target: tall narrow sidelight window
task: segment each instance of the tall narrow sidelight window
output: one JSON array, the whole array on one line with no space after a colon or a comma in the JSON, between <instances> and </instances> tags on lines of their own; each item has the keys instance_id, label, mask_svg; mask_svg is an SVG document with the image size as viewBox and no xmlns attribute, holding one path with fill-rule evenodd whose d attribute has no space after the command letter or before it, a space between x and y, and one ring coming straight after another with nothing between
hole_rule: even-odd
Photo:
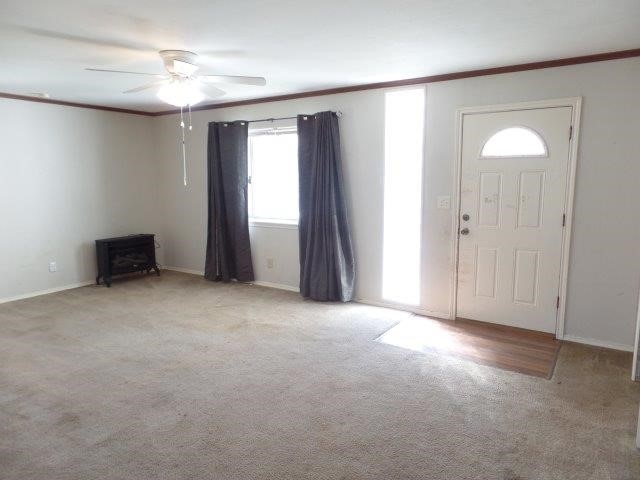
<instances>
[{"instance_id":1,"label":"tall narrow sidelight window","mask_svg":"<svg viewBox=\"0 0 640 480\"><path fill-rule=\"evenodd\" d=\"M407 305L418 305L420 301L421 222L422 202L422 177L425 103L425 88L413 88L404 90L387 92L385 99L385 157L384 190L383 277L382 295L385 300Z\"/></svg>"}]
</instances>

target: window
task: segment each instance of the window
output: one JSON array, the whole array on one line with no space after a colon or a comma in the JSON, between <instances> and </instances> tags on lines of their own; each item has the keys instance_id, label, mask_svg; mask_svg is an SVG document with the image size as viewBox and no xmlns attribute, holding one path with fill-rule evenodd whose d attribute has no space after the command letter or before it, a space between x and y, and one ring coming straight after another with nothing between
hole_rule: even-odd
<instances>
[{"instance_id":1,"label":"window","mask_svg":"<svg viewBox=\"0 0 640 480\"><path fill-rule=\"evenodd\" d=\"M272 127L263 129L254 129L249 132L249 144L248 148L249 162L249 216L252 221L261 222L296 224L299 216L298 195L298 168L297 133L295 127Z\"/></svg>"},{"instance_id":2,"label":"window","mask_svg":"<svg viewBox=\"0 0 640 480\"><path fill-rule=\"evenodd\" d=\"M383 263L383 277L382 294L384 299L407 305L418 305L420 301L421 225L422 199L422 176L425 100L425 89L420 87L411 89L387 92L385 96L385 137L384 204Z\"/></svg>"},{"instance_id":3,"label":"window","mask_svg":"<svg viewBox=\"0 0 640 480\"><path fill-rule=\"evenodd\" d=\"M510 127L499 131L490 137L482 148L481 157L543 157L547 156L547 149L545 143L538 133L526 127Z\"/></svg>"}]
</instances>

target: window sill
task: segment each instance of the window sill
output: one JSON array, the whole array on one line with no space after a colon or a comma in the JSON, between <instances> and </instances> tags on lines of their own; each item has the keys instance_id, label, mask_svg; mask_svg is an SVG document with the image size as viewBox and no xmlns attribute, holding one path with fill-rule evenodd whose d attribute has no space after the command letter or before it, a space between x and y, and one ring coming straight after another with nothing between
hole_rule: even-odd
<instances>
[{"instance_id":1,"label":"window sill","mask_svg":"<svg viewBox=\"0 0 640 480\"><path fill-rule=\"evenodd\" d=\"M297 230L298 228L298 221L277 220L257 219L249 219L249 227L268 228L290 229Z\"/></svg>"}]
</instances>

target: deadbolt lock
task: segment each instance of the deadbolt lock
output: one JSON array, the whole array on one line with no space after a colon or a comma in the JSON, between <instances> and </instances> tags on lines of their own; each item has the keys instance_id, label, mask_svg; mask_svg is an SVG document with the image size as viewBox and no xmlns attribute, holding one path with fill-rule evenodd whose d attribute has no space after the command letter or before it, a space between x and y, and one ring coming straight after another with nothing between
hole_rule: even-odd
<instances>
[{"instance_id":1,"label":"deadbolt lock","mask_svg":"<svg viewBox=\"0 0 640 480\"><path fill-rule=\"evenodd\" d=\"M468 221L470 219L470 215L465 213L465 214L462 215L462 220L464 221Z\"/></svg>"}]
</instances>

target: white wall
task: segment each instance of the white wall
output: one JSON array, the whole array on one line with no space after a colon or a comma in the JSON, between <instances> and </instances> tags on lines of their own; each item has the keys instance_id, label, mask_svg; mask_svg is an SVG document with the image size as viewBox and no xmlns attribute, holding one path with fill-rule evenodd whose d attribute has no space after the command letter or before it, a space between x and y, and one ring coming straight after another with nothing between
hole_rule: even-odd
<instances>
[{"instance_id":1,"label":"white wall","mask_svg":"<svg viewBox=\"0 0 640 480\"><path fill-rule=\"evenodd\" d=\"M208 121L276 117L327 110L342 110L341 127L345 177L358 272L356 298L381 303L383 205L384 89L197 112L187 148L190 185L183 187L176 115L155 118L4 99L0 99L0 222L0 300L92 280L96 274L93 241L100 237L138 232L161 233L159 259L166 265L199 271L203 269L206 220L206 133ZM569 338L627 348L632 347L640 266L640 190L637 183L640 176L640 97L637 93L640 59L630 59L429 84L427 97L422 309L437 316L449 316L452 263L452 212L436 209L436 196L452 194L455 141L455 110L461 107L575 96L583 96L583 114L576 189L574 228L570 263L566 331ZM297 230L251 227L257 280L296 287L298 282ZM48 262L58 261L58 273L48 273ZM274 269L266 268L266 258L274 258Z\"/></svg>"},{"instance_id":2,"label":"white wall","mask_svg":"<svg viewBox=\"0 0 640 480\"><path fill-rule=\"evenodd\" d=\"M284 287L299 290L299 243L297 226L290 226L250 225L251 246L255 277L257 281L276 286ZM272 260L272 267L268 266L268 259Z\"/></svg>"},{"instance_id":3,"label":"white wall","mask_svg":"<svg viewBox=\"0 0 640 480\"><path fill-rule=\"evenodd\" d=\"M565 333L570 338L629 348L633 343L633 322L640 268L640 216L639 212L640 146L640 98L636 84L640 78L640 59L629 59L448 82L430 85L427 106L428 123L426 181L428 190L451 190L452 161L454 149L454 123L451 119L457 107L576 96L583 96L581 134L577 171L573 235L571 248ZM438 223L440 213L432 208L426 211L426 224ZM431 295L439 297L446 293L440 288ZM433 248L440 248L441 243L432 239ZM441 286L434 275L432 282Z\"/></svg>"},{"instance_id":4,"label":"white wall","mask_svg":"<svg viewBox=\"0 0 640 480\"><path fill-rule=\"evenodd\" d=\"M187 139L187 154L189 185L185 188L182 183L182 163L179 140L178 117L173 115L156 118L156 159L161 163L160 167L163 214L162 232L165 245L165 265L202 272L206 245L206 150L208 122L216 120L241 119L258 119L287 116L330 109L346 112L341 121L341 135L345 149L344 170L348 193L348 198L356 255L360 258L358 288L362 292L374 292L371 299L379 298L378 292L381 284L382 210L383 137L383 94L381 90L340 95L227 109L193 112L193 130ZM293 246L295 231L284 229L258 232L257 228L251 228L253 240L259 235L272 237L277 235L282 247L273 252L275 265L287 266L285 275L280 276L278 272L267 272L259 259L267 257L262 252L263 244L253 241L252 248L255 257L256 280L298 287L298 248ZM370 138L368 132L376 132ZM362 216L353 212L365 212ZM359 243L359 234L364 235Z\"/></svg>"},{"instance_id":5,"label":"white wall","mask_svg":"<svg viewBox=\"0 0 640 480\"><path fill-rule=\"evenodd\" d=\"M158 233L157 182L157 168L152 159L152 121L150 117L5 99L0 99L0 287L0 300L94 280L96 267L94 240L108 236L133 233ZM49 261L57 261L57 273L48 273Z\"/></svg>"},{"instance_id":6,"label":"white wall","mask_svg":"<svg viewBox=\"0 0 640 480\"><path fill-rule=\"evenodd\" d=\"M640 97L636 91L640 73L640 59L629 59L428 84L427 93L426 145L424 174L425 200L423 227L423 270L422 309L443 317L449 316L452 266L452 212L436 209L436 196L452 194L455 153L455 111L462 107L578 96L583 96L582 135L578 162L573 239L570 264L565 335L570 338L626 348L632 347L640 266L640 191L638 180L640 176ZM182 186L176 115L155 119L156 156L160 170L164 221L162 227L168 265L196 270L203 270L206 220L206 123L216 120L257 119L340 109L344 114L340 120L346 188L357 264L356 298L372 302L381 302L384 138L384 89L205 111L194 113L194 130L187 142L191 184L186 189ZM297 269L297 250L283 248L274 253L276 265L289 265L289 272ZM258 280L266 280L267 273L258 265ZM275 231L270 236L280 235L283 240L291 231Z\"/></svg>"}]
</instances>

